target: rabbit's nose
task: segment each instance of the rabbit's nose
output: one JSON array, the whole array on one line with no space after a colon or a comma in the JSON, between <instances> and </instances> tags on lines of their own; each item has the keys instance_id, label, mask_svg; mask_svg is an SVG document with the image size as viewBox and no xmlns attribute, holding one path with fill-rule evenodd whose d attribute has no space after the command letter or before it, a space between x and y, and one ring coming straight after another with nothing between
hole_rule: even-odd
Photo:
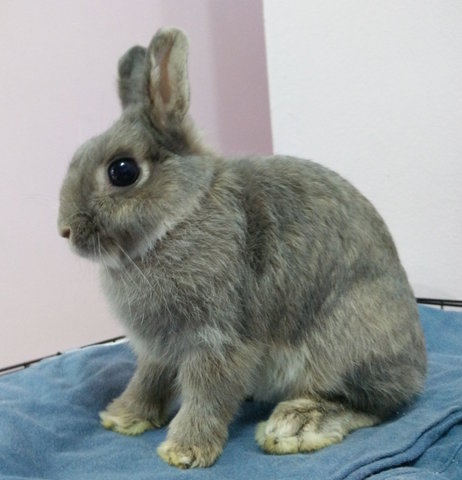
<instances>
[{"instance_id":1,"label":"rabbit's nose","mask_svg":"<svg viewBox=\"0 0 462 480\"><path fill-rule=\"evenodd\" d=\"M71 235L71 229L68 227L63 227L60 231L60 235L64 238L69 239Z\"/></svg>"}]
</instances>

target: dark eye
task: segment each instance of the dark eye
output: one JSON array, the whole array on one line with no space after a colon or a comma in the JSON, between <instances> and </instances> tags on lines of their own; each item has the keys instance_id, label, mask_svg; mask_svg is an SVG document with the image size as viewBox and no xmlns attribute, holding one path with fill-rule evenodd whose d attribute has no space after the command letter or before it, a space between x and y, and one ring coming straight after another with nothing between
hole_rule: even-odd
<instances>
[{"instance_id":1,"label":"dark eye","mask_svg":"<svg viewBox=\"0 0 462 480\"><path fill-rule=\"evenodd\" d=\"M129 157L122 157L115 160L109 165L108 170L108 176L110 181L112 185L119 187L123 187L131 185L136 181L140 173L140 169L134 159Z\"/></svg>"}]
</instances>

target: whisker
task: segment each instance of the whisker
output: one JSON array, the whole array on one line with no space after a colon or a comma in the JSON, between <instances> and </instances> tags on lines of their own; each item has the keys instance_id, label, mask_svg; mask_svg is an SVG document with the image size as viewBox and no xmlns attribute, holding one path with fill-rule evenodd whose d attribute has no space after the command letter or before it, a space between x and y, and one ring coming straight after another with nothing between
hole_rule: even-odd
<instances>
[{"instance_id":1,"label":"whisker","mask_svg":"<svg viewBox=\"0 0 462 480\"><path fill-rule=\"evenodd\" d=\"M92 247L93 247L92 249L93 251L92 252L94 257L99 258L97 248L96 240L94 236L91 237L92 243L93 244Z\"/></svg>"},{"instance_id":2,"label":"whisker","mask_svg":"<svg viewBox=\"0 0 462 480\"><path fill-rule=\"evenodd\" d=\"M103 254L107 254L107 252L101 244L101 240L99 232L96 232L97 244L98 246L99 258L103 264L106 271L107 273L107 266L105 260L104 262Z\"/></svg>"},{"instance_id":3,"label":"whisker","mask_svg":"<svg viewBox=\"0 0 462 480\"><path fill-rule=\"evenodd\" d=\"M137 290L137 285L133 278L129 274L126 270L124 272L131 282L131 286L127 281L124 275L118 276L125 288L125 297L127 301L128 308L130 317L133 318L132 305L135 294L131 293ZM109 274L109 269L107 264L104 259L104 255L110 257L109 251L102 245L99 233L97 233L97 239L103 266L105 270L105 272ZM140 321L144 321L144 315L142 320Z\"/></svg>"},{"instance_id":4,"label":"whisker","mask_svg":"<svg viewBox=\"0 0 462 480\"><path fill-rule=\"evenodd\" d=\"M134 261L129 254L125 251L121 245L116 242L114 242L115 244L125 256L132 266L134 266L136 271L140 274L141 278L145 281L152 291L153 289L154 291L154 287L146 276L139 267Z\"/></svg>"}]
</instances>

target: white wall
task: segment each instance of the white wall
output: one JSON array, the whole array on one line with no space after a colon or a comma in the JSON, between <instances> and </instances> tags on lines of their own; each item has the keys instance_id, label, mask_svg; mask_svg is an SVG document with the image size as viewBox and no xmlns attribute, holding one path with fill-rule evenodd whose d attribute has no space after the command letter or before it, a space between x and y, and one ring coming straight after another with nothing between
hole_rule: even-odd
<instances>
[{"instance_id":1,"label":"white wall","mask_svg":"<svg viewBox=\"0 0 462 480\"><path fill-rule=\"evenodd\" d=\"M105 129L118 117L120 109L115 91L116 65L119 56L134 44L147 44L157 28L164 25L176 25L184 28L190 36L191 56L192 111L212 145L229 154L248 151L271 153L271 143L261 2L240 0L173 0L96 1L92 0L0 0L0 140L2 145L0 203L1 232L0 237L0 366L9 365L120 334L121 330L100 293L96 269L92 264L71 254L66 242L57 235L56 222L59 188L72 154L81 142Z\"/></svg>"},{"instance_id":2,"label":"white wall","mask_svg":"<svg viewBox=\"0 0 462 480\"><path fill-rule=\"evenodd\" d=\"M347 177L375 203L389 225L417 295L462 299L462 5L459 0L328 0L264 0L264 7L274 151L313 159L330 167Z\"/></svg>"}]
</instances>

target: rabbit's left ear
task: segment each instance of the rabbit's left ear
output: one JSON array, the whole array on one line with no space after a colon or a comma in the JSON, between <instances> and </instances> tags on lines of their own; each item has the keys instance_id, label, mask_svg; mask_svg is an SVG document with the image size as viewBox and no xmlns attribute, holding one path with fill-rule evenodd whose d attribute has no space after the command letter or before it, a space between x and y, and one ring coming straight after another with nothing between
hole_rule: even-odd
<instances>
[{"instance_id":1,"label":"rabbit's left ear","mask_svg":"<svg viewBox=\"0 0 462 480\"><path fill-rule=\"evenodd\" d=\"M146 82L145 77L146 53L146 49L140 46L135 46L126 52L120 59L118 63L118 90L121 103L124 109L129 105L136 103L143 102L146 95L145 90Z\"/></svg>"},{"instance_id":2,"label":"rabbit's left ear","mask_svg":"<svg viewBox=\"0 0 462 480\"><path fill-rule=\"evenodd\" d=\"M180 30L175 28L159 29L147 50L146 63L148 83L148 93L152 106L154 119L160 127L171 127L180 126L189 108L189 93L188 68L188 41L186 35Z\"/></svg>"}]
</instances>

